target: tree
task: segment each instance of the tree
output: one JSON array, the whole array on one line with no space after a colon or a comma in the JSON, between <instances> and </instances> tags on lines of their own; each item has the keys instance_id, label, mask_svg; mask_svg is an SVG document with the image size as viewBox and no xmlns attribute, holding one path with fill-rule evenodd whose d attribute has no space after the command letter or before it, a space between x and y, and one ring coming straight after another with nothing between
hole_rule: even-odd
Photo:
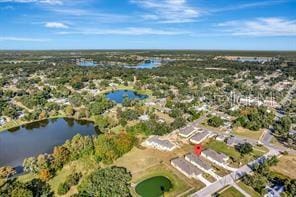
<instances>
[{"instance_id":1,"label":"tree","mask_svg":"<svg viewBox=\"0 0 296 197\"><path fill-rule=\"evenodd\" d=\"M53 175L52 174L48 169L41 169L39 172L39 178L44 181L47 181L51 179Z\"/></svg>"},{"instance_id":2,"label":"tree","mask_svg":"<svg viewBox=\"0 0 296 197\"><path fill-rule=\"evenodd\" d=\"M254 175L251 175L253 176L246 174L248 175L245 175L242 179L245 184L250 186L255 190L261 194L264 194L265 192L265 188L268 183L268 179L260 174L258 173L254 173Z\"/></svg>"},{"instance_id":3,"label":"tree","mask_svg":"<svg viewBox=\"0 0 296 197\"><path fill-rule=\"evenodd\" d=\"M218 116L214 116L209 119L208 120L208 125L214 127L219 127L223 125L224 123L223 119L220 119L222 118Z\"/></svg>"},{"instance_id":4,"label":"tree","mask_svg":"<svg viewBox=\"0 0 296 197\"><path fill-rule=\"evenodd\" d=\"M292 197L296 196L296 179L292 179L294 180L286 180L284 184L285 190L285 192L284 192L288 197Z\"/></svg>"},{"instance_id":5,"label":"tree","mask_svg":"<svg viewBox=\"0 0 296 197\"><path fill-rule=\"evenodd\" d=\"M24 187L17 187L12 191L11 196L12 197L32 197L34 196L32 191L31 191L28 189Z\"/></svg>"},{"instance_id":6,"label":"tree","mask_svg":"<svg viewBox=\"0 0 296 197\"><path fill-rule=\"evenodd\" d=\"M289 131L291 127L292 123L292 121L290 117L286 116L282 117L279 121L274 124L274 128L277 133L283 135L287 134Z\"/></svg>"},{"instance_id":7,"label":"tree","mask_svg":"<svg viewBox=\"0 0 296 197\"><path fill-rule=\"evenodd\" d=\"M247 142L246 143L240 144L235 145L235 149L243 155L251 153L253 150L253 148L251 144Z\"/></svg>"},{"instance_id":8,"label":"tree","mask_svg":"<svg viewBox=\"0 0 296 197\"><path fill-rule=\"evenodd\" d=\"M59 195L63 195L67 193L68 192L70 188L69 185L64 182L64 183L59 184L57 192Z\"/></svg>"},{"instance_id":9,"label":"tree","mask_svg":"<svg viewBox=\"0 0 296 197\"><path fill-rule=\"evenodd\" d=\"M7 166L3 166L5 167L1 167L0 170L0 177L1 179L5 179L10 177L14 175L16 173L15 169L11 168L13 167Z\"/></svg>"},{"instance_id":10,"label":"tree","mask_svg":"<svg viewBox=\"0 0 296 197\"><path fill-rule=\"evenodd\" d=\"M70 189L72 186L77 185L79 181L81 176L82 176L81 173L73 173L66 177L66 178L65 182L61 183L58 187L58 193L59 195L63 195L67 193Z\"/></svg>"},{"instance_id":11,"label":"tree","mask_svg":"<svg viewBox=\"0 0 296 197\"><path fill-rule=\"evenodd\" d=\"M85 178L79 186L78 189L80 197L81 196L105 197L114 196L130 197L131 196L130 192L130 188L131 174L125 168L117 167L107 167L109 168L100 169L95 171Z\"/></svg>"},{"instance_id":12,"label":"tree","mask_svg":"<svg viewBox=\"0 0 296 197\"><path fill-rule=\"evenodd\" d=\"M65 147L61 146L58 146L54 148L53 154L54 160L53 162L56 168L62 168L64 164L65 164L69 161L70 157L70 153L71 154L69 150Z\"/></svg>"},{"instance_id":13,"label":"tree","mask_svg":"<svg viewBox=\"0 0 296 197\"><path fill-rule=\"evenodd\" d=\"M32 191L34 197L42 197L44 196L49 197L53 196L53 192L52 192L49 184L44 181L40 180L42 179L37 179L35 178L25 184L27 189L28 188L31 192Z\"/></svg>"},{"instance_id":14,"label":"tree","mask_svg":"<svg viewBox=\"0 0 296 197\"><path fill-rule=\"evenodd\" d=\"M67 116L73 116L74 112L74 110L72 106L70 105L69 105L65 107L65 112Z\"/></svg>"},{"instance_id":15,"label":"tree","mask_svg":"<svg viewBox=\"0 0 296 197\"><path fill-rule=\"evenodd\" d=\"M84 156L90 155L94 153L94 147L93 140L91 136L83 136L79 134L76 134L71 140L67 140L63 146L69 151L70 151L70 159L72 160L76 160Z\"/></svg>"}]
</instances>

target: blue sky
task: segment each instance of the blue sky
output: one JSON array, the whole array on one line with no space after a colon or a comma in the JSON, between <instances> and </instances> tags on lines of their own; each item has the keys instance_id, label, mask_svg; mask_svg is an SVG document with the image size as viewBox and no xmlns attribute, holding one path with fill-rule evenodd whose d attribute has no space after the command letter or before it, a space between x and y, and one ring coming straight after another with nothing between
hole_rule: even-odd
<instances>
[{"instance_id":1,"label":"blue sky","mask_svg":"<svg viewBox=\"0 0 296 197\"><path fill-rule=\"evenodd\" d=\"M187 0L0 0L0 49L228 49L251 50L296 50L296 0Z\"/></svg>"}]
</instances>

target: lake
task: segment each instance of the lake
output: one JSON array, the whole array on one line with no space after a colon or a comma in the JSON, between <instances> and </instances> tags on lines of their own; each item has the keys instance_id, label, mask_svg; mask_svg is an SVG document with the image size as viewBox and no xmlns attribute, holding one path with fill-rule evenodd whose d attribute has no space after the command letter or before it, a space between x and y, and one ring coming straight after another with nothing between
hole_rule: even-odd
<instances>
[{"instance_id":1,"label":"lake","mask_svg":"<svg viewBox=\"0 0 296 197\"><path fill-rule=\"evenodd\" d=\"M93 61L88 61L84 60L86 61L81 61L77 64L80 66L85 67L94 67L98 65Z\"/></svg>"},{"instance_id":2,"label":"lake","mask_svg":"<svg viewBox=\"0 0 296 197\"><path fill-rule=\"evenodd\" d=\"M161 60L155 59L148 59L150 60L146 60L139 64L135 66L125 66L128 68L143 69L150 69L158 67L161 65Z\"/></svg>"},{"instance_id":3,"label":"lake","mask_svg":"<svg viewBox=\"0 0 296 197\"><path fill-rule=\"evenodd\" d=\"M146 95L140 94L134 91L128 90L115 90L117 91L112 91L108 93L106 93L106 97L110 100L120 104L124 102L125 99L134 100L136 99L141 100L148 98L148 96Z\"/></svg>"},{"instance_id":4,"label":"lake","mask_svg":"<svg viewBox=\"0 0 296 197\"><path fill-rule=\"evenodd\" d=\"M163 176L157 176L145 180L141 182L138 184L137 185L135 189L137 193L138 194L142 197L158 197L163 195L165 193L163 192L168 192L173 186L170 180L167 178Z\"/></svg>"},{"instance_id":5,"label":"lake","mask_svg":"<svg viewBox=\"0 0 296 197\"><path fill-rule=\"evenodd\" d=\"M58 145L62 145L67 139L71 139L73 137L78 133L84 136L87 135L94 135L97 133L95 128L92 122L86 121L79 121L71 119L62 119L50 119L32 123L13 129L9 131L5 131L0 133L0 166L7 166L18 167L22 165L24 159L29 157L36 156L43 153L52 153L54 147Z\"/></svg>"}]
</instances>

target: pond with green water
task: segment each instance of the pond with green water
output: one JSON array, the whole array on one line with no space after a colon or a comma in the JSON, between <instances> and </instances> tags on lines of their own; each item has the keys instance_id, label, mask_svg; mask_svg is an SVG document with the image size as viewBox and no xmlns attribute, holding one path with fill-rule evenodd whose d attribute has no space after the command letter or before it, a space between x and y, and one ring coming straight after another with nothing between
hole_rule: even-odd
<instances>
[{"instance_id":1,"label":"pond with green water","mask_svg":"<svg viewBox=\"0 0 296 197\"><path fill-rule=\"evenodd\" d=\"M138 195L142 196L143 197L156 197L163 196L164 193L170 191L170 188L171 190L173 186L170 180L167 178L163 176L157 176L145 180L141 182L138 184L137 185L135 189Z\"/></svg>"}]
</instances>

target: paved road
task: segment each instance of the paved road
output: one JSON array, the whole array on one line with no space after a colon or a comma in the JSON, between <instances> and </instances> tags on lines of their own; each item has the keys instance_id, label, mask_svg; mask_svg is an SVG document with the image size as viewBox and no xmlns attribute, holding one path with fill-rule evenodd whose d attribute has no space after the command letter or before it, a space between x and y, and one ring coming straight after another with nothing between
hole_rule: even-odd
<instances>
[{"instance_id":1,"label":"paved road","mask_svg":"<svg viewBox=\"0 0 296 197\"><path fill-rule=\"evenodd\" d=\"M264 134L264 135L261 140L264 145L270 149L276 149L278 151L288 151L290 153L295 154L296 152L296 151L285 147L276 147L270 144L270 142L273 136L272 132L273 128L271 124L269 128ZM282 106L285 105L290 98L292 93L296 90L296 83L294 80L293 85L290 89L289 89L287 94L282 100L280 103ZM283 114L276 112L275 121L281 119L279 118L283 117Z\"/></svg>"},{"instance_id":2,"label":"paved road","mask_svg":"<svg viewBox=\"0 0 296 197\"><path fill-rule=\"evenodd\" d=\"M295 82L294 80L293 85L289 90L286 95L282 100L280 103L283 107L289 100L290 98L291 100L291 95L296 89L296 80Z\"/></svg>"},{"instance_id":3,"label":"paved road","mask_svg":"<svg viewBox=\"0 0 296 197\"><path fill-rule=\"evenodd\" d=\"M221 178L221 179L202 189L191 195L193 197L209 197L213 194L217 192L228 185L230 185L234 184L236 180L240 178L246 174L251 172L253 170L248 166L251 166L257 163L259 163L265 160L267 157L275 155L275 156L279 155L279 152L275 150L272 150L270 151L261 157L243 166L234 172Z\"/></svg>"}]
</instances>

